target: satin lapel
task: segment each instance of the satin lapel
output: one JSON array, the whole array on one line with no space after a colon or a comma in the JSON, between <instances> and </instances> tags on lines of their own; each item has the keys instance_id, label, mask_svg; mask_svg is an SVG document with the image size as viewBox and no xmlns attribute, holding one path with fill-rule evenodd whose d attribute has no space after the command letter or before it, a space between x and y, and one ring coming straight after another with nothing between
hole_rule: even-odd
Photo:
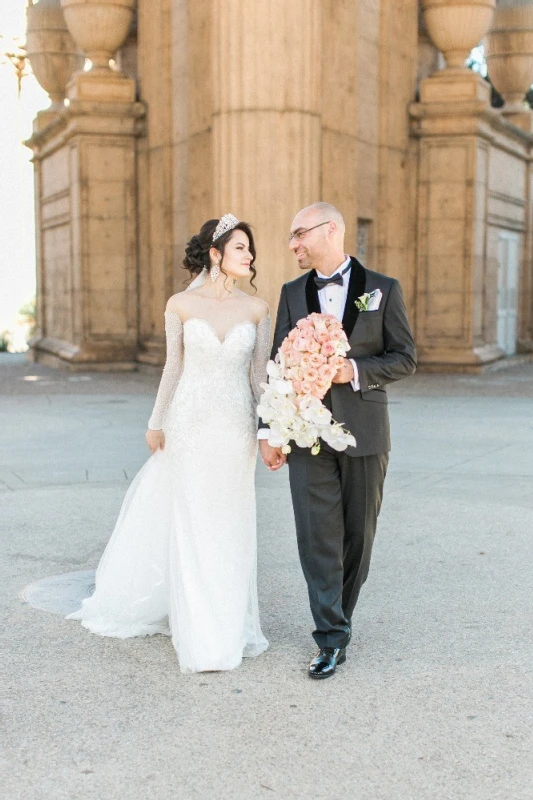
<instances>
[{"instance_id":1,"label":"satin lapel","mask_svg":"<svg viewBox=\"0 0 533 800\"><path fill-rule=\"evenodd\" d=\"M320 304L318 294L318 289L314 280L316 274L316 270L312 269L308 276L305 289L308 314L315 313L321 313Z\"/></svg>"},{"instance_id":2,"label":"satin lapel","mask_svg":"<svg viewBox=\"0 0 533 800\"><path fill-rule=\"evenodd\" d=\"M359 314L359 311L355 304L355 300L365 292L366 282L366 272L363 266L355 258L351 258L351 265L350 278L346 303L342 323L345 332L348 338L350 338Z\"/></svg>"}]
</instances>

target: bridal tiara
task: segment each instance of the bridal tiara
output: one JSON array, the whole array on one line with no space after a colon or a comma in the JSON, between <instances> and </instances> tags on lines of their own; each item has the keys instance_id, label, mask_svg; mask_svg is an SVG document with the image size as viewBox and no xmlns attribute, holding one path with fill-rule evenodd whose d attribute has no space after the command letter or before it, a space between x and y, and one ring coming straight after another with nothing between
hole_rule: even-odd
<instances>
[{"instance_id":1,"label":"bridal tiara","mask_svg":"<svg viewBox=\"0 0 533 800\"><path fill-rule=\"evenodd\" d=\"M222 236L222 235L236 227L239 223L239 221L235 216L229 213L222 216L219 221L215 229L212 239L213 243Z\"/></svg>"}]
</instances>

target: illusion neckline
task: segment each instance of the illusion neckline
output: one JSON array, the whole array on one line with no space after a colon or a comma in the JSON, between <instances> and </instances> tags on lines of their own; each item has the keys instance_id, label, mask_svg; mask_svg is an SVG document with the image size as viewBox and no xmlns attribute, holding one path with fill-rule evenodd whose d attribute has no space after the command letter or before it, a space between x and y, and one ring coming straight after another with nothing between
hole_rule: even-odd
<instances>
[{"instance_id":1,"label":"illusion neckline","mask_svg":"<svg viewBox=\"0 0 533 800\"><path fill-rule=\"evenodd\" d=\"M244 320L236 323L227 330L223 340L220 339L213 325L209 321L204 318L192 316L186 319L182 324L184 327L187 322L196 321L202 322L210 329L220 345L224 345L229 336L235 329L245 325L251 325L255 328L257 328L256 323L251 320ZM176 315L181 320L176 312L172 311L166 311L165 313Z\"/></svg>"}]
</instances>

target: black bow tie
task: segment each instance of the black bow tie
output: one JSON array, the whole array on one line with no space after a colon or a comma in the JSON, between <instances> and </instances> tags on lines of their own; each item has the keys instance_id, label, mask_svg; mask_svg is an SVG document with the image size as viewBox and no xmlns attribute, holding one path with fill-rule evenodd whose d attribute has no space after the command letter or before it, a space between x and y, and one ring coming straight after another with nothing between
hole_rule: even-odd
<instances>
[{"instance_id":1,"label":"black bow tie","mask_svg":"<svg viewBox=\"0 0 533 800\"><path fill-rule=\"evenodd\" d=\"M328 278L322 278L315 274L314 280L316 285L319 290L324 288L330 284L337 284L343 287L344 281L343 275L351 268L349 264L341 273L337 273L332 276Z\"/></svg>"}]
</instances>

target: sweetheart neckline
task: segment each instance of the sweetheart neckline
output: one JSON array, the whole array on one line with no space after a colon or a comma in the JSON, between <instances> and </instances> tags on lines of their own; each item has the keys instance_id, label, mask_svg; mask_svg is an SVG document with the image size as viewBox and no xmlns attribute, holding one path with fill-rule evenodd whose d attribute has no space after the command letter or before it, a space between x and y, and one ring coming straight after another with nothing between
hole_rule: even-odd
<instances>
[{"instance_id":1,"label":"sweetheart neckline","mask_svg":"<svg viewBox=\"0 0 533 800\"><path fill-rule=\"evenodd\" d=\"M246 320L238 322L229 328L222 340L219 337L213 325L209 321L204 318L196 317L189 317L182 323L183 327L187 322L194 321L199 321L204 323L212 332L219 344L223 346L231 333L237 328L244 325L252 325L255 329L258 326L251 320ZM179 317L179 315L172 311L168 311L165 313L171 313Z\"/></svg>"}]
</instances>

